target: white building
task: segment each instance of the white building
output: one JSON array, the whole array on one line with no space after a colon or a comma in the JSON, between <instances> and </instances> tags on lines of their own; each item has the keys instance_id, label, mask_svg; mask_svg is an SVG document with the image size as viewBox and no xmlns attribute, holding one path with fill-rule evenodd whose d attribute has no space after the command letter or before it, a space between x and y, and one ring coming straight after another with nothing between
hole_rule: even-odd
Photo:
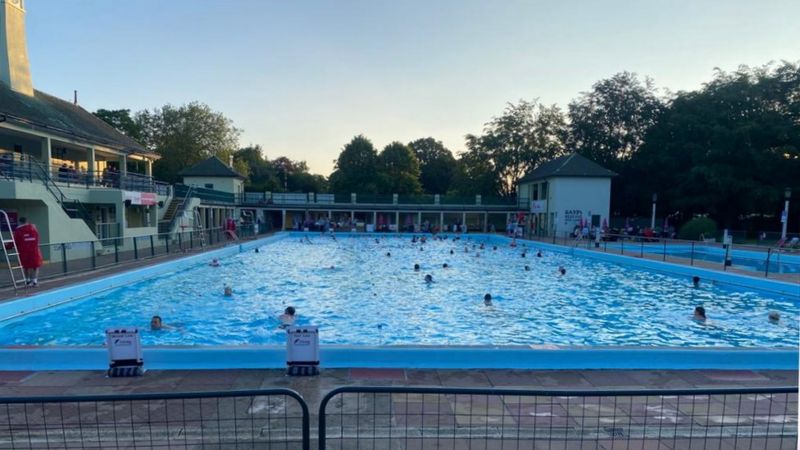
<instances>
[{"instance_id":1,"label":"white building","mask_svg":"<svg viewBox=\"0 0 800 450\"><path fill-rule=\"evenodd\" d=\"M532 227L535 233L545 235L556 233L570 232L583 221L591 226L600 227L609 217L611 189L611 179L615 173L576 153L573 153L542 164L519 181L517 188L517 194L519 199L528 199L532 218Z\"/></svg>"},{"instance_id":2,"label":"white building","mask_svg":"<svg viewBox=\"0 0 800 450\"><path fill-rule=\"evenodd\" d=\"M232 194L239 199L243 194L245 177L240 174L217 157L213 156L179 172L183 179L185 185L194 187L214 190Z\"/></svg>"}]
</instances>

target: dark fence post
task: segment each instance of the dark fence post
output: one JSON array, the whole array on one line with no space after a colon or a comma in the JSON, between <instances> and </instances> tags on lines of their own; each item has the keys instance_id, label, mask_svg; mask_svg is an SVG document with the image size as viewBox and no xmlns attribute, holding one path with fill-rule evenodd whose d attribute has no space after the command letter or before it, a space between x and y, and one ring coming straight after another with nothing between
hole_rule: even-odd
<instances>
[{"instance_id":1,"label":"dark fence post","mask_svg":"<svg viewBox=\"0 0 800 450\"><path fill-rule=\"evenodd\" d=\"M693 266L694 256L694 249L695 245L693 240L691 243L690 266Z\"/></svg>"},{"instance_id":2,"label":"dark fence post","mask_svg":"<svg viewBox=\"0 0 800 450\"><path fill-rule=\"evenodd\" d=\"M179 250L182 251L183 251L182 242L182 232L178 232L177 236L178 238L178 242Z\"/></svg>"},{"instance_id":3,"label":"dark fence post","mask_svg":"<svg viewBox=\"0 0 800 450\"><path fill-rule=\"evenodd\" d=\"M640 249L640 258L643 258L644 250L644 239L642 239L640 243L641 244Z\"/></svg>"},{"instance_id":4,"label":"dark fence post","mask_svg":"<svg viewBox=\"0 0 800 450\"><path fill-rule=\"evenodd\" d=\"M189 243L190 245L189 249L192 250L193 248L193 237L194 231L189 231Z\"/></svg>"},{"instance_id":5,"label":"dark fence post","mask_svg":"<svg viewBox=\"0 0 800 450\"><path fill-rule=\"evenodd\" d=\"M115 263L119 263L119 240L115 238L114 241L114 249L115 259Z\"/></svg>"},{"instance_id":6,"label":"dark fence post","mask_svg":"<svg viewBox=\"0 0 800 450\"><path fill-rule=\"evenodd\" d=\"M620 254L623 255L624 255L624 237L620 239Z\"/></svg>"},{"instance_id":7,"label":"dark fence post","mask_svg":"<svg viewBox=\"0 0 800 450\"><path fill-rule=\"evenodd\" d=\"M170 235L168 232L165 236L165 241L166 253L168 254L170 253L169 248Z\"/></svg>"},{"instance_id":8,"label":"dark fence post","mask_svg":"<svg viewBox=\"0 0 800 450\"><path fill-rule=\"evenodd\" d=\"M91 257L92 269L96 269L96 258L95 241L90 241L91 247Z\"/></svg>"},{"instance_id":9,"label":"dark fence post","mask_svg":"<svg viewBox=\"0 0 800 450\"><path fill-rule=\"evenodd\" d=\"M67 262L66 243L62 243L61 245L62 255L62 265L63 273L67 273L68 269Z\"/></svg>"},{"instance_id":10,"label":"dark fence post","mask_svg":"<svg viewBox=\"0 0 800 450\"><path fill-rule=\"evenodd\" d=\"M137 237L134 236L132 239L133 239L134 253L134 259L137 260L138 260L138 248Z\"/></svg>"},{"instance_id":11,"label":"dark fence post","mask_svg":"<svg viewBox=\"0 0 800 450\"><path fill-rule=\"evenodd\" d=\"M663 244L663 256L662 261L666 261L666 253L667 241L668 240L664 239Z\"/></svg>"},{"instance_id":12,"label":"dark fence post","mask_svg":"<svg viewBox=\"0 0 800 450\"><path fill-rule=\"evenodd\" d=\"M765 277L768 277L769 271L769 266L771 254L771 248L768 248L767 259L766 258L765 271Z\"/></svg>"},{"instance_id":13,"label":"dark fence post","mask_svg":"<svg viewBox=\"0 0 800 450\"><path fill-rule=\"evenodd\" d=\"M154 239L153 235L151 235L149 236L150 244L150 249L151 257L153 257L155 256Z\"/></svg>"}]
</instances>

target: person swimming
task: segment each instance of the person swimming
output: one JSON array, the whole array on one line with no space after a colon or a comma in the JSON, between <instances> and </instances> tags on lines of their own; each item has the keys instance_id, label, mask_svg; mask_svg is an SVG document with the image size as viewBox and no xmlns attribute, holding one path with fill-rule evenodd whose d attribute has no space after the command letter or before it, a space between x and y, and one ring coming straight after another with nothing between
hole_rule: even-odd
<instances>
[{"instance_id":1,"label":"person swimming","mask_svg":"<svg viewBox=\"0 0 800 450\"><path fill-rule=\"evenodd\" d=\"M391 253L389 252L387 252L386 255L387 257L391 257Z\"/></svg>"},{"instance_id":2,"label":"person swimming","mask_svg":"<svg viewBox=\"0 0 800 450\"><path fill-rule=\"evenodd\" d=\"M780 313L776 311L770 311L768 315L768 319L770 323L777 324L780 320Z\"/></svg>"},{"instance_id":3,"label":"person swimming","mask_svg":"<svg viewBox=\"0 0 800 450\"><path fill-rule=\"evenodd\" d=\"M442 267L445 269L449 268L449 265L447 263L443 263Z\"/></svg>"},{"instance_id":4,"label":"person swimming","mask_svg":"<svg viewBox=\"0 0 800 450\"><path fill-rule=\"evenodd\" d=\"M225 285L224 288L224 296L229 297L231 297L233 294L232 287L227 285Z\"/></svg>"},{"instance_id":5,"label":"person swimming","mask_svg":"<svg viewBox=\"0 0 800 450\"><path fill-rule=\"evenodd\" d=\"M497 250L497 246L493 246L492 250L495 251Z\"/></svg>"},{"instance_id":6,"label":"person swimming","mask_svg":"<svg viewBox=\"0 0 800 450\"><path fill-rule=\"evenodd\" d=\"M150 324L151 330L159 330L163 329L164 325L160 316L156 315L154 315L151 319Z\"/></svg>"},{"instance_id":7,"label":"person swimming","mask_svg":"<svg viewBox=\"0 0 800 450\"><path fill-rule=\"evenodd\" d=\"M538 250L536 256L536 257L541 258L542 256L541 250Z\"/></svg>"},{"instance_id":8,"label":"person swimming","mask_svg":"<svg viewBox=\"0 0 800 450\"><path fill-rule=\"evenodd\" d=\"M526 265L524 267L525 272L526 271L530 271L530 266Z\"/></svg>"},{"instance_id":9,"label":"person swimming","mask_svg":"<svg viewBox=\"0 0 800 450\"><path fill-rule=\"evenodd\" d=\"M454 250L451 249L449 252L452 256L454 254Z\"/></svg>"},{"instance_id":10,"label":"person swimming","mask_svg":"<svg viewBox=\"0 0 800 450\"><path fill-rule=\"evenodd\" d=\"M694 309L693 318L695 320L700 321L704 321L707 319L706 312L703 306L698 306Z\"/></svg>"},{"instance_id":11,"label":"person swimming","mask_svg":"<svg viewBox=\"0 0 800 450\"><path fill-rule=\"evenodd\" d=\"M432 275L428 274L426 274L425 278L425 282L426 284L430 284L434 282L433 279Z\"/></svg>"},{"instance_id":12,"label":"person swimming","mask_svg":"<svg viewBox=\"0 0 800 450\"><path fill-rule=\"evenodd\" d=\"M288 306L284 311L278 318L281 323L280 326L281 328L285 328L294 324L296 317L296 309L292 306Z\"/></svg>"},{"instance_id":13,"label":"person swimming","mask_svg":"<svg viewBox=\"0 0 800 450\"><path fill-rule=\"evenodd\" d=\"M209 264L209 266L214 267L219 267L220 265L219 260L216 258L214 258Z\"/></svg>"},{"instance_id":14,"label":"person swimming","mask_svg":"<svg viewBox=\"0 0 800 450\"><path fill-rule=\"evenodd\" d=\"M566 274L566 270L563 266L559 266L558 271L558 273L561 275L559 276L564 276Z\"/></svg>"},{"instance_id":15,"label":"person swimming","mask_svg":"<svg viewBox=\"0 0 800 450\"><path fill-rule=\"evenodd\" d=\"M260 253L260 252L259 248L255 248L254 252L256 253Z\"/></svg>"},{"instance_id":16,"label":"person swimming","mask_svg":"<svg viewBox=\"0 0 800 450\"><path fill-rule=\"evenodd\" d=\"M484 305L487 306L492 306L492 298L491 294L487 293L484 297Z\"/></svg>"},{"instance_id":17,"label":"person swimming","mask_svg":"<svg viewBox=\"0 0 800 450\"><path fill-rule=\"evenodd\" d=\"M700 284L700 277L698 276L693 276L692 279L693 287L695 288L699 288Z\"/></svg>"},{"instance_id":18,"label":"person swimming","mask_svg":"<svg viewBox=\"0 0 800 450\"><path fill-rule=\"evenodd\" d=\"M420 265L417 263L415 263L414 266L414 271L416 272L420 271Z\"/></svg>"},{"instance_id":19,"label":"person swimming","mask_svg":"<svg viewBox=\"0 0 800 450\"><path fill-rule=\"evenodd\" d=\"M482 250L486 248L485 247L484 243L481 243L479 248Z\"/></svg>"},{"instance_id":20,"label":"person swimming","mask_svg":"<svg viewBox=\"0 0 800 450\"><path fill-rule=\"evenodd\" d=\"M526 252L522 252L521 255L522 258L526 258Z\"/></svg>"}]
</instances>

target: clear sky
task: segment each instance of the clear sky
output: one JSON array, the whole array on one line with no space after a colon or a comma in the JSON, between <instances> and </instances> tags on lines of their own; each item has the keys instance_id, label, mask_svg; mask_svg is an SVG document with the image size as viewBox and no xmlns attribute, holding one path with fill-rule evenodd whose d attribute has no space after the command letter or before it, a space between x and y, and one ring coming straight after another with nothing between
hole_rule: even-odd
<instances>
[{"instance_id":1,"label":"clear sky","mask_svg":"<svg viewBox=\"0 0 800 450\"><path fill-rule=\"evenodd\" d=\"M379 148L396 139L404 142L431 135L455 151L463 150L463 135L480 132L485 122L502 111L506 102L534 98L563 106L598 80L625 70L652 77L658 86L674 91L695 89L712 77L715 66L729 71L741 64L760 65L773 60L800 60L800 1L699 1L476 1L339 0L330 2L245 0L27 0L27 34L35 88L71 100L73 88L79 90L79 103L88 110L126 108L135 110L198 100L229 116L242 131L241 144L261 144L270 159L282 155L307 161L313 171L328 175L343 144L362 132Z\"/></svg>"}]
</instances>

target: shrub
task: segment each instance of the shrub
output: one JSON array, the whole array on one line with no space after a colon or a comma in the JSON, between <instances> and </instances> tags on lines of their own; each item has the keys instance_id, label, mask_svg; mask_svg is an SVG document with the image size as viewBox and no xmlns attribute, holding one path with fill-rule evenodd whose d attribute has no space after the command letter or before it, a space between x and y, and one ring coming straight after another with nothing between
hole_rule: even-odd
<instances>
[{"instance_id":1,"label":"shrub","mask_svg":"<svg viewBox=\"0 0 800 450\"><path fill-rule=\"evenodd\" d=\"M691 240L699 240L702 233L706 238L714 237L717 229L717 225L715 221L706 217L697 217L684 224L680 229L678 236L680 239Z\"/></svg>"}]
</instances>

